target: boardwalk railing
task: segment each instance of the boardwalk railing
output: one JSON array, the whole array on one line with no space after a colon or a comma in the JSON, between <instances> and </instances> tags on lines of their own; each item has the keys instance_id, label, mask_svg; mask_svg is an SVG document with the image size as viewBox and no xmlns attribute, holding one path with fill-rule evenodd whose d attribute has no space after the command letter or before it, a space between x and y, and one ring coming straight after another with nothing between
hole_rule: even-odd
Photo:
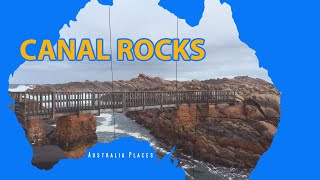
<instances>
[{"instance_id":1,"label":"boardwalk railing","mask_svg":"<svg viewBox=\"0 0 320 180\"><path fill-rule=\"evenodd\" d=\"M19 109L19 116L25 120L36 118L52 118L72 114L89 113L96 114L100 114L100 112L107 112L111 110L122 111L131 111L144 109L168 107L173 107L184 104L206 104L229 103L235 103L236 99L235 91L158 91L134 91L130 92L54 92L9 92L15 103L15 109Z\"/></svg>"}]
</instances>

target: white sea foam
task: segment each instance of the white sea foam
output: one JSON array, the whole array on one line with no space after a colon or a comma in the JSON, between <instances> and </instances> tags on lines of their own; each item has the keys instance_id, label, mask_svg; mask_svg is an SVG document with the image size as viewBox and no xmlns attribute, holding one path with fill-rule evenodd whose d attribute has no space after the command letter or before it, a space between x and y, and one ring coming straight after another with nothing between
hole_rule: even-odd
<instances>
[{"instance_id":1,"label":"white sea foam","mask_svg":"<svg viewBox=\"0 0 320 180\"><path fill-rule=\"evenodd\" d=\"M29 89L30 89L30 90L34 88L34 85L18 85L18 86L13 88L9 88L9 91L12 92L24 92Z\"/></svg>"},{"instance_id":2,"label":"white sea foam","mask_svg":"<svg viewBox=\"0 0 320 180\"><path fill-rule=\"evenodd\" d=\"M184 169L190 169L194 167L187 164L186 164L181 167Z\"/></svg>"},{"instance_id":3,"label":"white sea foam","mask_svg":"<svg viewBox=\"0 0 320 180\"><path fill-rule=\"evenodd\" d=\"M136 138L140 140L150 141L150 138L147 137L142 135L141 133L135 132L126 132L128 135Z\"/></svg>"},{"instance_id":4,"label":"white sea foam","mask_svg":"<svg viewBox=\"0 0 320 180\"><path fill-rule=\"evenodd\" d=\"M202 161L196 160L191 156L186 155L180 152L180 162L182 162L182 168L185 170L189 170L193 168L199 168L204 169L211 174L214 174L215 176L222 177L226 179L235 179L233 178L247 179L247 175L240 173L240 174L231 168L216 167L210 164L206 163ZM123 122L129 129L122 126L118 126L116 123L116 133L122 134L122 136L130 136L136 138L137 140L141 140L148 141L153 148L158 152L162 154L168 154L169 152L164 148L159 146L159 145L153 137L152 135L148 134L148 131L145 131L136 127L141 126L134 123L132 125L132 120L128 119L121 119L126 117L121 114L115 114L114 118L118 118L129 122ZM107 114L105 113L98 116L103 119L99 120L101 124L97 126L96 132L114 132L114 128L112 114ZM190 179L193 179L189 172L185 171L187 175ZM138 131L137 133L137 129L139 129Z\"/></svg>"},{"instance_id":5,"label":"white sea foam","mask_svg":"<svg viewBox=\"0 0 320 180\"><path fill-rule=\"evenodd\" d=\"M98 117L102 117L104 120L105 121L100 121L101 125L97 126L96 132L114 132L114 125L112 123L112 115L110 114L102 114ZM125 133L125 131L115 128L115 132L118 133Z\"/></svg>"},{"instance_id":6,"label":"white sea foam","mask_svg":"<svg viewBox=\"0 0 320 180\"><path fill-rule=\"evenodd\" d=\"M116 125L116 127L115 132L118 133L125 134L129 136L133 137L139 140L141 140L148 141L153 148L158 152L165 154L169 153L168 151L161 147L158 147L155 142L151 139L152 138L147 136L149 135L145 135L139 132L132 132L121 129ZM114 128L112 120L112 114L102 113L99 117L103 118L103 120L98 122L102 123L101 124L97 126L96 132L114 132ZM116 118L118 117L113 117ZM138 124L137 126L139 126ZM120 117L120 114L119 115Z\"/></svg>"},{"instance_id":7,"label":"white sea foam","mask_svg":"<svg viewBox=\"0 0 320 180\"><path fill-rule=\"evenodd\" d=\"M100 121L101 124L98 126L96 132L114 132L114 127L112 121L112 115L110 114L104 113L99 116L100 117L104 119L104 121ZM135 132L127 132L121 129L117 128L118 127L116 123L116 130L115 128L116 133L120 133L127 134L130 136L134 137L141 140L150 141L150 138L147 137L142 135L141 133ZM116 118L115 116L114 118Z\"/></svg>"}]
</instances>

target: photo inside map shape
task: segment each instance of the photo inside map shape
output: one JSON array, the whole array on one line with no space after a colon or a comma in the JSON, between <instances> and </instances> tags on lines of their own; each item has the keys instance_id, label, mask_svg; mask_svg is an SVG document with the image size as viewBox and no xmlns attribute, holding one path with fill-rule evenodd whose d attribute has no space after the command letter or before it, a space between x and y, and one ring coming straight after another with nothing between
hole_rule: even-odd
<instances>
[{"instance_id":1,"label":"photo inside map shape","mask_svg":"<svg viewBox=\"0 0 320 180\"><path fill-rule=\"evenodd\" d=\"M60 38L68 39L75 38L80 41L83 37L94 40L102 37L106 43L114 45L118 38L126 38L136 40L147 37L155 42L162 38L205 38L206 58L199 62L175 61L163 62L154 57L145 63L137 60L133 62L119 61L113 55L112 66L110 61L100 62L90 62L86 60L79 62L64 61L56 62L45 60L41 63L25 62L10 79L9 92L15 103L10 107L15 113L33 149L32 164L40 169L51 170L61 159L76 158L84 158L88 149L99 143L107 143L122 137L130 137L149 142L160 159L175 147L174 156L186 173L186 179L247 179L260 158L269 148L277 129L280 117L280 93L273 84L266 70L260 66L254 50L241 41L228 4L221 4L218 0L206 1L204 14L198 26L191 27L182 20L177 21L176 16L163 9L159 8L156 2L141 0L137 0L137 3L129 5L121 1L114 3L112 14L111 33L108 18L109 8L91 0L77 15L77 21L71 22L60 30ZM115 47L105 46L105 52L116 54ZM164 52L170 53L171 49L162 48Z\"/></svg>"}]
</instances>

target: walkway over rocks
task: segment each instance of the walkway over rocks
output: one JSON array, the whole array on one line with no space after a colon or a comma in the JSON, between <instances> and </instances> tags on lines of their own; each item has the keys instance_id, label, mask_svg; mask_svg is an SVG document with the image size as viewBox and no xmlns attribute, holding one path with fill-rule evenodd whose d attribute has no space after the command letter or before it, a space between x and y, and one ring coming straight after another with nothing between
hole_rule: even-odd
<instances>
[{"instance_id":1,"label":"walkway over rocks","mask_svg":"<svg viewBox=\"0 0 320 180\"><path fill-rule=\"evenodd\" d=\"M207 90L203 91L143 91L121 92L9 92L15 103L15 112L21 124L25 124L26 121L32 119L53 119L59 117L75 114L87 114L100 115L100 113L133 111L158 108L171 107L177 107L180 105L193 105L227 103L232 104L236 103L237 100L235 91L222 91Z\"/></svg>"}]
</instances>

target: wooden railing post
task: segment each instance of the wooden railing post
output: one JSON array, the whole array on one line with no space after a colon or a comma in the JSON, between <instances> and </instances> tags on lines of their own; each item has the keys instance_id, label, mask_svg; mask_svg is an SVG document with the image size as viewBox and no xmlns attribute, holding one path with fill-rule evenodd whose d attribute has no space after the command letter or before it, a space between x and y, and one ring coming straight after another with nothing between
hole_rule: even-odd
<instances>
[{"instance_id":1,"label":"wooden railing post","mask_svg":"<svg viewBox=\"0 0 320 180\"><path fill-rule=\"evenodd\" d=\"M161 110L163 107L163 92L161 92L160 97L161 95L160 99L161 97L161 103L160 101L161 105Z\"/></svg>"},{"instance_id":2,"label":"wooden railing post","mask_svg":"<svg viewBox=\"0 0 320 180\"><path fill-rule=\"evenodd\" d=\"M208 106L209 104L209 91L206 91L207 104Z\"/></svg>"},{"instance_id":3,"label":"wooden railing post","mask_svg":"<svg viewBox=\"0 0 320 180\"><path fill-rule=\"evenodd\" d=\"M92 92L88 95L91 95L91 108L89 109L95 109L95 93Z\"/></svg>"},{"instance_id":4,"label":"wooden railing post","mask_svg":"<svg viewBox=\"0 0 320 180\"><path fill-rule=\"evenodd\" d=\"M101 106L100 108L101 99L101 95L99 91L98 96L98 115L100 115L100 110Z\"/></svg>"},{"instance_id":5,"label":"wooden railing post","mask_svg":"<svg viewBox=\"0 0 320 180\"><path fill-rule=\"evenodd\" d=\"M22 93L19 93L18 96L19 96L19 100L17 101L22 102Z\"/></svg>"},{"instance_id":6,"label":"wooden railing post","mask_svg":"<svg viewBox=\"0 0 320 180\"><path fill-rule=\"evenodd\" d=\"M178 91L176 91L176 105L178 108L179 102L178 104L179 96Z\"/></svg>"},{"instance_id":7,"label":"wooden railing post","mask_svg":"<svg viewBox=\"0 0 320 180\"><path fill-rule=\"evenodd\" d=\"M78 102L77 100L77 107L78 105L77 110L78 111L77 114L79 117L80 113L80 92L77 93L77 98Z\"/></svg>"},{"instance_id":8,"label":"wooden railing post","mask_svg":"<svg viewBox=\"0 0 320 180\"><path fill-rule=\"evenodd\" d=\"M143 110L145 110L146 99L146 95L145 97L146 93L144 91L143 93Z\"/></svg>"},{"instance_id":9,"label":"wooden railing post","mask_svg":"<svg viewBox=\"0 0 320 180\"><path fill-rule=\"evenodd\" d=\"M41 92L40 94L40 102L39 106L41 106L39 108L41 113L42 113L43 105L43 96L42 98L43 94Z\"/></svg>"},{"instance_id":10,"label":"wooden railing post","mask_svg":"<svg viewBox=\"0 0 320 180\"><path fill-rule=\"evenodd\" d=\"M122 95L122 107L123 105L122 109L123 107L123 112L127 111L126 110L126 92L123 92Z\"/></svg>"},{"instance_id":11,"label":"wooden railing post","mask_svg":"<svg viewBox=\"0 0 320 180\"><path fill-rule=\"evenodd\" d=\"M52 118L53 122L55 118L56 106L56 102L55 93L53 92L51 93L52 97Z\"/></svg>"},{"instance_id":12,"label":"wooden railing post","mask_svg":"<svg viewBox=\"0 0 320 180\"><path fill-rule=\"evenodd\" d=\"M218 91L214 91L215 104L217 105L218 101Z\"/></svg>"},{"instance_id":13,"label":"wooden railing post","mask_svg":"<svg viewBox=\"0 0 320 180\"><path fill-rule=\"evenodd\" d=\"M28 113L27 115L27 104L26 91L24 94L24 108L23 113L24 117L23 121L24 119L24 125L26 125L26 121Z\"/></svg>"},{"instance_id":14,"label":"wooden railing post","mask_svg":"<svg viewBox=\"0 0 320 180\"><path fill-rule=\"evenodd\" d=\"M70 99L68 91L65 95L66 99L66 102L65 103L68 110L70 109Z\"/></svg>"}]
</instances>

